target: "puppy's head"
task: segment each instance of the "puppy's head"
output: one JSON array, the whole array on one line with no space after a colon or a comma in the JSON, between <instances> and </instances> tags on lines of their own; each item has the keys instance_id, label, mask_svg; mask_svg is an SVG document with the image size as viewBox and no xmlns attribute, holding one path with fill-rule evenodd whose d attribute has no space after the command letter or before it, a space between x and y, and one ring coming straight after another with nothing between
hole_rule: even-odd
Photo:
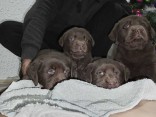
<instances>
[{"instance_id":1,"label":"puppy's head","mask_svg":"<svg viewBox=\"0 0 156 117\"><path fill-rule=\"evenodd\" d=\"M121 19L121 20L116 23L109 35L109 38L116 43L125 48L128 50L139 50L143 49L148 42L152 39L153 39L155 35L155 31L154 30L151 26L148 20L143 16L142 16L131 15L126 17Z\"/></svg>"},{"instance_id":2,"label":"puppy's head","mask_svg":"<svg viewBox=\"0 0 156 117\"><path fill-rule=\"evenodd\" d=\"M27 77L33 81L36 86L39 82L45 89L50 89L54 87L57 83L62 81L68 78L70 74L70 59L66 56L64 54L55 52L47 53L48 52L44 53L44 51L41 55L36 57L30 65L27 71Z\"/></svg>"},{"instance_id":3,"label":"puppy's head","mask_svg":"<svg viewBox=\"0 0 156 117\"><path fill-rule=\"evenodd\" d=\"M71 57L71 58L75 59L79 59L83 58L89 53L91 53L92 46L94 46L94 41L92 37L88 31L86 29L77 27L74 27L70 29L65 32L59 40L59 43L61 47L63 47L65 53Z\"/></svg>"},{"instance_id":4,"label":"puppy's head","mask_svg":"<svg viewBox=\"0 0 156 117\"><path fill-rule=\"evenodd\" d=\"M89 78L90 82L91 83L100 87L107 88L109 89L118 87L123 84L127 82L125 81L129 81L128 80L130 73L128 68L120 62L114 60L103 58L99 59L98 59L94 61L95 62L89 64L86 69L86 77Z\"/></svg>"}]
</instances>

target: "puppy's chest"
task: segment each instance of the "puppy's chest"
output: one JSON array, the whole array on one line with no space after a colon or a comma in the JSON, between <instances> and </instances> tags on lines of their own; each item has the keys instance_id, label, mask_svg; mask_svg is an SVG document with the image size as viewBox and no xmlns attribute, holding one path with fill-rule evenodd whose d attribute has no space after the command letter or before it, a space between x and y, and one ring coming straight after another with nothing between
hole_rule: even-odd
<instances>
[{"instance_id":1,"label":"puppy's chest","mask_svg":"<svg viewBox=\"0 0 156 117\"><path fill-rule=\"evenodd\" d=\"M127 53L121 54L123 53L117 53L115 57L115 60L120 61L124 64L128 66L132 66L141 65L142 63L143 62L141 57L140 56L136 56L125 54Z\"/></svg>"},{"instance_id":2,"label":"puppy's chest","mask_svg":"<svg viewBox=\"0 0 156 117\"><path fill-rule=\"evenodd\" d=\"M88 62L89 64L91 60L87 61L83 61L79 60L81 61L74 61L72 62L71 73L71 77L78 78L80 78L83 73L85 68L88 64Z\"/></svg>"},{"instance_id":3,"label":"puppy's chest","mask_svg":"<svg viewBox=\"0 0 156 117\"><path fill-rule=\"evenodd\" d=\"M128 54L117 54L116 59L116 60L120 61L127 66L130 70L133 75L133 73L138 74L145 74L149 68L156 69L156 55L150 54L130 54L126 53Z\"/></svg>"},{"instance_id":4,"label":"puppy's chest","mask_svg":"<svg viewBox=\"0 0 156 117\"><path fill-rule=\"evenodd\" d=\"M142 64L147 63L150 62L153 58L153 54L151 57L151 54L147 52L143 51L142 52L136 51L129 51L122 48L118 48L117 53L116 51L115 59L120 61L124 63L125 64L132 65L136 66L135 65L139 66L137 65L144 65Z\"/></svg>"}]
</instances>

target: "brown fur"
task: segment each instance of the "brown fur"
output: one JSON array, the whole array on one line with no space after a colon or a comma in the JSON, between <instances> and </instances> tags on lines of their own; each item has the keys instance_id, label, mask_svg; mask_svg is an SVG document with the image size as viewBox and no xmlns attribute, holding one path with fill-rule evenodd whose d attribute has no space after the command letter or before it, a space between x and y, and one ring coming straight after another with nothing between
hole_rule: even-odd
<instances>
[{"instance_id":1,"label":"brown fur","mask_svg":"<svg viewBox=\"0 0 156 117\"><path fill-rule=\"evenodd\" d=\"M125 65L120 62L110 59L102 58L101 58L99 59L98 59L89 64L88 65L86 68L84 77L88 78L87 81L88 82L89 82L100 87L111 89L112 88L116 88L125 83L128 79L130 74L129 70Z\"/></svg>"},{"instance_id":2,"label":"brown fur","mask_svg":"<svg viewBox=\"0 0 156 117\"><path fill-rule=\"evenodd\" d=\"M64 54L53 50L48 49L42 50L41 50L37 56L31 63L27 71L27 75L22 78L25 79L29 79L33 81L36 86L39 82L43 87L44 88L49 89L54 87L57 83L62 81L63 80L67 79L70 75L71 60Z\"/></svg>"},{"instance_id":3,"label":"brown fur","mask_svg":"<svg viewBox=\"0 0 156 117\"><path fill-rule=\"evenodd\" d=\"M122 62L130 69L131 75L131 80L136 80L142 78L148 77L152 79L156 82L156 56L155 47L153 43L152 42L153 37L154 39L155 34L154 30L151 26L149 22L145 17L141 16L138 16L132 15L122 19L117 23L115 25L112 31L110 32L109 37L110 39L114 41L117 46L116 51L114 55L112 55L112 59L114 59Z\"/></svg>"},{"instance_id":4,"label":"brown fur","mask_svg":"<svg viewBox=\"0 0 156 117\"><path fill-rule=\"evenodd\" d=\"M72 59L72 66L71 73L71 77L77 78L83 80L81 77L83 71L87 64L91 62L92 60L92 53L91 55L92 46L94 46L94 41L92 37L88 31L86 29L78 27L73 27L65 32L59 40L59 44L63 47L64 53Z\"/></svg>"}]
</instances>

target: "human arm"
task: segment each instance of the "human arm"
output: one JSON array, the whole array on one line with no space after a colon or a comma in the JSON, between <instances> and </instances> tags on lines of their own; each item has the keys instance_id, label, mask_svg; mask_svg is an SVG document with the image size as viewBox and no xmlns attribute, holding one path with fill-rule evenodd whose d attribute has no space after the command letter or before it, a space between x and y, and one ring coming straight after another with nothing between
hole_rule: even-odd
<instances>
[{"instance_id":1,"label":"human arm","mask_svg":"<svg viewBox=\"0 0 156 117\"><path fill-rule=\"evenodd\" d=\"M31 59L23 59L22 62L21 67L23 77L25 75L26 75L27 70L31 62Z\"/></svg>"},{"instance_id":2,"label":"human arm","mask_svg":"<svg viewBox=\"0 0 156 117\"><path fill-rule=\"evenodd\" d=\"M29 59L33 59L35 57L39 50L41 46L44 35L49 22L49 21L55 17L57 9L57 4L56 6L55 0L37 0L35 4L32 7L27 13L24 19L24 31L21 43L22 51L22 59L29 58ZM50 17L51 16L53 17Z\"/></svg>"},{"instance_id":3,"label":"human arm","mask_svg":"<svg viewBox=\"0 0 156 117\"><path fill-rule=\"evenodd\" d=\"M22 39L21 44L22 49L22 53L21 57L22 61L21 67L22 69L22 73L25 74L28 67L31 61L36 55L40 49L45 32L46 29L50 20L54 19L56 14L57 8L57 4L56 6L55 0L37 0L35 3L27 13L24 19L24 30Z\"/></svg>"}]
</instances>

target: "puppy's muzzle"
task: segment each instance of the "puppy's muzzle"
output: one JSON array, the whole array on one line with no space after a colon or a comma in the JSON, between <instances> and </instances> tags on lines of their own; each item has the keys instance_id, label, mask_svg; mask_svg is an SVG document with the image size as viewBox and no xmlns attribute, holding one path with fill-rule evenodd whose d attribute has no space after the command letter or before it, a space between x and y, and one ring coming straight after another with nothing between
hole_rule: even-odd
<instances>
[{"instance_id":1,"label":"puppy's muzzle","mask_svg":"<svg viewBox=\"0 0 156 117\"><path fill-rule=\"evenodd\" d=\"M77 45L76 43L72 49L71 47L70 53L73 57L74 58L81 58L85 57L86 54L88 49L87 46L87 44L85 43L77 43Z\"/></svg>"},{"instance_id":2,"label":"puppy's muzzle","mask_svg":"<svg viewBox=\"0 0 156 117\"><path fill-rule=\"evenodd\" d=\"M139 25L134 25L133 27L132 25L127 36L126 42L134 42L132 41L137 42L144 41L148 40L147 32L145 28L143 26Z\"/></svg>"}]
</instances>

